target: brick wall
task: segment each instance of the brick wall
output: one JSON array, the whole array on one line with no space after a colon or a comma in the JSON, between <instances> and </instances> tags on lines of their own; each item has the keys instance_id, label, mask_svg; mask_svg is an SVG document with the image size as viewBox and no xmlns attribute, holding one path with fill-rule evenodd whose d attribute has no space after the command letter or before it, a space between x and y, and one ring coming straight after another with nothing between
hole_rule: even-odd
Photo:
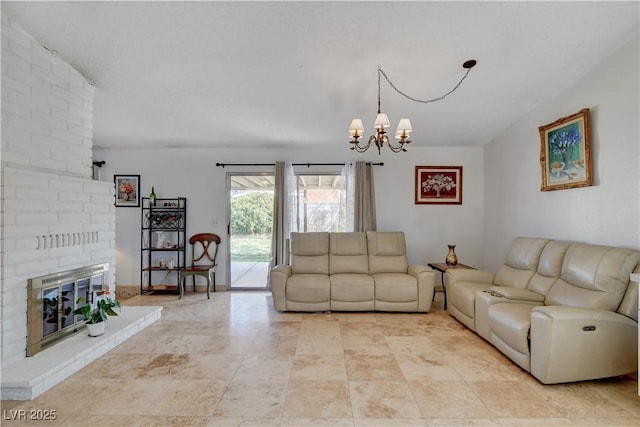
<instances>
[{"instance_id":1,"label":"brick wall","mask_svg":"<svg viewBox=\"0 0 640 427\"><path fill-rule=\"evenodd\" d=\"M3 367L26 357L26 342L27 282L29 278L108 261L111 267L110 284L114 287L115 257L115 216L113 184L92 180L93 86L71 66L38 43L13 20L3 12L1 56L2 78L2 128L0 157L1 165L1 266L1 350Z\"/></svg>"}]
</instances>

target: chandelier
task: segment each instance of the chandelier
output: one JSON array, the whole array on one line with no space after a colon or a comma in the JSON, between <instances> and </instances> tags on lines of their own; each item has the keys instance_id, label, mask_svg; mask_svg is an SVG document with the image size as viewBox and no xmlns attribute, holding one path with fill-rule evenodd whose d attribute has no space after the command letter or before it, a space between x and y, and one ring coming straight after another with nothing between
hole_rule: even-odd
<instances>
[{"instance_id":1,"label":"chandelier","mask_svg":"<svg viewBox=\"0 0 640 427\"><path fill-rule=\"evenodd\" d=\"M386 113L383 113L381 109L381 97L380 93L381 83L381 77L382 75L392 88L401 95L410 100L421 103L432 103L443 99L458 89L458 88L468 75L470 71L476 64L476 60L469 60L464 62L463 66L467 71L458 83L450 91L439 97L427 100L420 100L409 96L400 90L394 85L379 65L378 70L378 104L377 115L374 124L375 134L370 136L366 144L361 145L359 140L364 134L364 127L361 119L357 118L352 120L349 129L350 144L352 145L350 149L361 153L366 151L373 143L377 148L380 155L382 147L386 144L391 151L395 153L404 152L408 151L403 147L411 143L410 136L413 130L409 118L401 118L395 133L395 138L399 140L396 146L389 139L386 129L390 127L390 122Z\"/></svg>"}]
</instances>

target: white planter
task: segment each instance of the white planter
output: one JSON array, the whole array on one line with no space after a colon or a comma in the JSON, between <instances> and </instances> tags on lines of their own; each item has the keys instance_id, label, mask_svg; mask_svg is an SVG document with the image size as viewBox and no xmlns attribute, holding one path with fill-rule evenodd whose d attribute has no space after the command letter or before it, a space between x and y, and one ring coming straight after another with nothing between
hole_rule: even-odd
<instances>
[{"instance_id":1,"label":"white planter","mask_svg":"<svg viewBox=\"0 0 640 427\"><path fill-rule=\"evenodd\" d=\"M101 335L104 334L105 330L105 326L106 322L102 321L103 322L95 323L87 323L88 335L92 337L96 337Z\"/></svg>"}]
</instances>

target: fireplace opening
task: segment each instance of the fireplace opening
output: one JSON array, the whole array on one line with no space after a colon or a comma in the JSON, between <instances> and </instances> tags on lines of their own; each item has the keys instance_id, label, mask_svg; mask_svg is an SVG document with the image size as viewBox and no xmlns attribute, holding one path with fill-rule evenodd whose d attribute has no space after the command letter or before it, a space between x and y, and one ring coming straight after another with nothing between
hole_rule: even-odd
<instances>
[{"instance_id":1,"label":"fireplace opening","mask_svg":"<svg viewBox=\"0 0 640 427\"><path fill-rule=\"evenodd\" d=\"M109 264L105 263L28 279L27 346L26 356L31 356L53 344L69 334L74 333L84 326L85 322L81 315L74 315L73 312L78 306L76 302L82 296L87 302L95 306L98 292L108 289L108 280Z\"/></svg>"}]
</instances>

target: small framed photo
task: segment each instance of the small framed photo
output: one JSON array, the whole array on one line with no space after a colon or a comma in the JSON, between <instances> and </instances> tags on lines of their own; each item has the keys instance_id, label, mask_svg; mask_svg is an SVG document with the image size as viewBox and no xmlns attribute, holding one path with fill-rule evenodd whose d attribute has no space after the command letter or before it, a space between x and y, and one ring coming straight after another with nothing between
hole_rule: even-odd
<instances>
[{"instance_id":1,"label":"small framed photo","mask_svg":"<svg viewBox=\"0 0 640 427\"><path fill-rule=\"evenodd\" d=\"M585 108L572 115L558 119L552 123L539 127L541 144L540 159L542 176L541 191L547 191L589 186L592 186L589 109Z\"/></svg>"},{"instance_id":2,"label":"small framed photo","mask_svg":"<svg viewBox=\"0 0 640 427\"><path fill-rule=\"evenodd\" d=\"M463 187L462 176L462 166L415 166L415 204L462 204L462 191Z\"/></svg>"},{"instance_id":3,"label":"small framed photo","mask_svg":"<svg viewBox=\"0 0 640 427\"><path fill-rule=\"evenodd\" d=\"M140 175L114 175L115 191L116 191L115 202L115 207L140 207Z\"/></svg>"}]
</instances>

